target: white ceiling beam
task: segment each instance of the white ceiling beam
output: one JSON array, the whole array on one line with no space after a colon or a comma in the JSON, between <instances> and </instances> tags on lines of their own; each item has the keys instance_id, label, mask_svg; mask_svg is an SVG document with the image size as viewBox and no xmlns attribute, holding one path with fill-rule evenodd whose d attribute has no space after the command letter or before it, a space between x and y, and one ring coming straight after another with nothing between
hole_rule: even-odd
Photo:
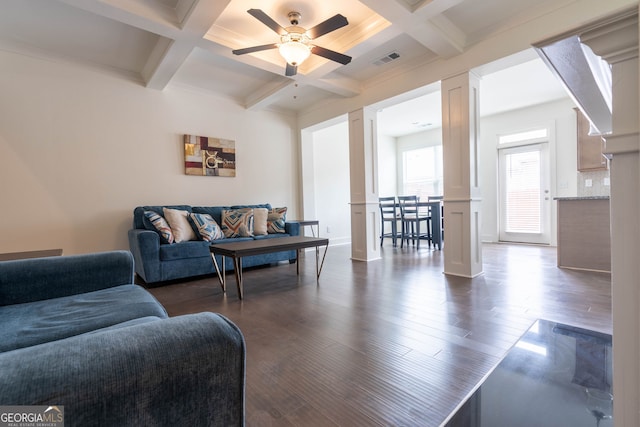
<instances>
[{"instance_id":1,"label":"white ceiling beam","mask_svg":"<svg viewBox=\"0 0 640 427\"><path fill-rule=\"evenodd\" d=\"M196 0L190 10L186 12L182 22L182 30L178 38L167 46L163 55L157 57L152 55L148 58L144 75L148 87L160 90L164 89L195 47L199 44L206 33L231 0ZM164 43L159 42L164 48Z\"/></svg>"},{"instance_id":2,"label":"white ceiling beam","mask_svg":"<svg viewBox=\"0 0 640 427\"><path fill-rule=\"evenodd\" d=\"M159 90L164 89L178 70L186 60L194 47L193 41L175 40L177 41L161 38L156 44L152 52L148 57L142 72L142 76L146 83L146 87Z\"/></svg>"},{"instance_id":3,"label":"white ceiling beam","mask_svg":"<svg viewBox=\"0 0 640 427\"><path fill-rule=\"evenodd\" d=\"M62 0L64 3L160 36L141 73L147 87L161 90L165 88L168 83L228 4L231 0L183 0L179 2L176 10L157 4L127 0Z\"/></svg>"},{"instance_id":4,"label":"white ceiling beam","mask_svg":"<svg viewBox=\"0 0 640 427\"><path fill-rule=\"evenodd\" d=\"M355 80L344 77L332 77L328 78L323 78L313 79L309 82L314 86L332 93L345 97L351 97L359 95L361 92L361 86L359 82Z\"/></svg>"},{"instance_id":5,"label":"white ceiling beam","mask_svg":"<svg viewBox=\"0 0 640 427\"><path fill-rule=\"evenodd\" d=\"M283 92L290 88L291 86L296 84L296 81L291 79L283 80L278 79L262 86L260 91L254 93L245 100L245 108L252 110L259 110L267 107L283 97Z\"/></svg>"},{"instance_id":6,"label":"white ceiling beam","mask_svg":"<svg viewBox=\"0 0 640 427\"><path fill-rule=\"evenodd\" d=\"M383 0L359 0L364 4L379 14L430 50L444 58L463 53L465 33L439 15L444 11L462 2L462 0L434 0L420 5L416 10L412 11L397 1Z\"/></svg>"},{"instance_id":7,"label":"white ceiling beam","mask_svg":"<svg viewBox=\"0 0 640 427\"><path fill-rule=\"evenodd\" d=\"M441 14L447 10L459 4L463 3L464 0L433 0L424 2L417 7L414 11L415 14L426 18L431 18Z\"/></svg>"}]
</instances>

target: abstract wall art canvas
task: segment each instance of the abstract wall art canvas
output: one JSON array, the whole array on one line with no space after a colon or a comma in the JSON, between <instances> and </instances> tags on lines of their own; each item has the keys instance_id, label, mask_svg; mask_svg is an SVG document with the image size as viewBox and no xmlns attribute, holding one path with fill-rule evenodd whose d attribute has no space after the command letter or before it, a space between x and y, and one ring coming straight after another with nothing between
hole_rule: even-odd
<instances>
[{"instance_id":1,"label":"abstract wall art canvas","mask_svg":"<svg viewBox=\"0 0 640 427\"><path fill-rule=\"evenodd\" d=\"M191 135L184 135L185 171L187 175L213 176L236 177L236 164L235 141L226 139Z\"/></svg>"}]
</instances>

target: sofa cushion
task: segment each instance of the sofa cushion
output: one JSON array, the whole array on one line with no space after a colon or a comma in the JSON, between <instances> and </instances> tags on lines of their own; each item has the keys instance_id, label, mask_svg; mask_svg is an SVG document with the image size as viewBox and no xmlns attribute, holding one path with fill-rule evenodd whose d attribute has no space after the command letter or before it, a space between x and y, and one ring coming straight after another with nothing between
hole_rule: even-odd
<instances>
[{"instance_id":1,"label":"sofa cushion","mask_svg":"<svg viewBox=\"0 0 640 427\"><path fill-rule=\"evenodd\" d=\"M160 245L159 252L160 261L166 261L186 259L202 257L210 257L210 253L208 248L211 242L205 241L188 241L179 243L171 245Z\"/></svg>"},{"instance_id":2,"label":"sofa cushion","mask_svg":"<svg viewBox=\"0 0 640 427\"><path fill-rule=\"evenodd\" d=\"M175 239L172 230L166 220L160 215L154 211L144 211L144 218L145 228L147 228L157 232L160 237L161 242L169 244L174 243ZM147 222L152 225L150 226L147 225Z\"/></svg>"},{"instance_id":3,"label":"sofa cushion","mask_svg":"<svg viewBox=\"0 0 640 427\"><path fill-rule=\"evenodd\" d=\"M211 241L221 239L225 237L223 232L218 223L214 220L212 216L208 214L196 213L191 213L189 216L196 229L197 233L202 240L207 241Z\"/></svg>"},{"instance_id":4,"label":"sofa cushion","mask_svg":"<svg viewBox=\"0 0 640 427\"><path fill-rule=\"evenodd\" d=\"M267 227L268 233L285 233L285 226L287 209L285 206L280 208L274 208L269 211L267 222Z\"/></svg>"},{"instance_id":5,"label":"sofa cushion","mask_svg":"<svg viewBox=\"0 0 640 427\"><path fill-rule=\"evenodd\" d=\"M176 243L192 240L197 240L197 237L187 218L190 213L186 210L164 208L163 210L164 216L171 228Z\"/></svg>"},{"instance_id":6,"label":"sofa cushion","mask_svg":"<svg viewBox=\"0 0 640 427\"><path fill-rule=\"evenodd\" d=\"M95 331L99 329L112 327L141 318L168 318L167 313L158 301L139 285L122 285L115 287L87 293L52 299L0 307L0 322L3 326L3 334L0 340L0 352L8 351L40 344Z\"/></svg>"},{"instance_id":7,"label":"sofa cushion","mask_svg":"<svg viewBox=\"0 0 640 427\"><path fill-rule=\"evenodd\" d=\"M242 209L222 210L222 216L221 227L226 238L239 237L249 237L253 236L253 208L240 208Z\"/></svg>"}]
</instances>

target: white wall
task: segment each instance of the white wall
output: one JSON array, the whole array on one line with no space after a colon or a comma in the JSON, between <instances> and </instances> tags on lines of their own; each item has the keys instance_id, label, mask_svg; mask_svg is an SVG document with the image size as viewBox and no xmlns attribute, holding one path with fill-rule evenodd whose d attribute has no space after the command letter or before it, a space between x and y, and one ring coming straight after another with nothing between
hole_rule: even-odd
<instances>
[{"instance_id":1,"label":"white wall","mask_svg":"<svg viewBox=\"0 0 640 427\"><path fill-rule=\"evenodd\" d=\"M313 164L315 188L314 193L316 218L320 223L320 232L322 236L330 238L331 244L349 243L351 239L350 208L349 142L348 127L348 122L344 121L337 124L313 132Z\"/></svg>"},{"instance_id":2,"label":"white wall","mask_svg":"<svg viewBox=\"0 0 640 427\"><path fill-rule=\"evenodd\" d=\"M298 157L295 118L271 112L250 112L228 100L169 86L162 92L145 88L137 84L70 65L40 60L0 51L0 191L2 203L2 220L0 224L0 253L62 247L65 254L128 248L127 235L135 206L150 204L176 204L209 205L268 202L275 206L288 206L290 219L298 215ZM237 176L233 178L186 176L184 172L184 159L182 137L184 133L233 139L236 143Z\"/></svg>"},{"instance_id":3,"label":"white wall","mask_svg":"<svg viewBox=\"0 0 640 427\"><path fill-rule=\"evenodd\" d=\"M378 195L381 197L393 196L398 195L397 174L396 138L378 134L377 138L378 166Z\"/></svg>"}]
</instances>

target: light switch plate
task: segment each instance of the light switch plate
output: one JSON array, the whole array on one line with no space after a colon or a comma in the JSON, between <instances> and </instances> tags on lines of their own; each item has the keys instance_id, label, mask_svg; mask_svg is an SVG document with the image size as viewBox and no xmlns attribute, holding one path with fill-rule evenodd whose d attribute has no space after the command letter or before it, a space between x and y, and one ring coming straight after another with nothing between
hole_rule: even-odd
<instances>
[{"instance_id":1,"label":"light switch plate","mask_svg":"<svg viewBox=\"0 0 640 427\"><path fill-rule=\"evenodd\" d=\"M585 179L585 187L592 187L592 179Z\"/></svg>"}]
</instances>

